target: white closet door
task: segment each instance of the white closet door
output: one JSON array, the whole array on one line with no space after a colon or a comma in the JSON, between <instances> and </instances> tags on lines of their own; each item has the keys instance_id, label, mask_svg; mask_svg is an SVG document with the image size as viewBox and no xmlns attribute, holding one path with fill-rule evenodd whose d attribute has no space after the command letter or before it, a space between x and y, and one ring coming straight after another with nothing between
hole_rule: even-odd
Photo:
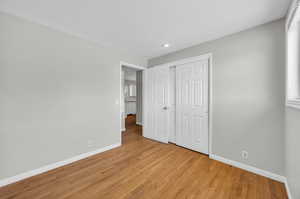
<instances>
[{"instance_id":1,"label":"white closet door","mask_svg":"<svg viewBox=\"0 0 300 199\"><path fill-rule=\"evenodd\" d=\"M202 153L208 154L208 60L204 60L196 62L180 65L176 67L176 144Z\"/></svg>"},{"instance_id":2,"label":"white closet door","mask_svg":"<svg viewBox=\"0 0 300 199\"><path fill-rule=\"evenodd\" d=\"M168 109L169 91L169 67L153 67L145 71L145 84L146 88L145 95L145 115L144 134L143 132L144 137L166 143L168 142L169 126L169 113Z\"/></svg>"}]
</instances>

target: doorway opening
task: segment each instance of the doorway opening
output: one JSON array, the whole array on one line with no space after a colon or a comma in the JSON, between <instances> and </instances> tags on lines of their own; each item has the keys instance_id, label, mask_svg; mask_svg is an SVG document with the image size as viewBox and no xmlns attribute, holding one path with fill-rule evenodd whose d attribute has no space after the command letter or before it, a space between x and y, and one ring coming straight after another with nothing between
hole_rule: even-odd
<instances>
[{"instance_id":1,"label":"doorway opening","mask_svg":"<svg viewBox=\"0 0 300 199\"><path fill-rule=\"evenodd\" d=\"M120 72L121 70L120 79L120 121L121 141L122 139L122 135L126 132L133 132L138 133L142 136L143 120L143 91L144 93L143 84L143 72L146 68L122 62L120 64ZM132 129L139 129L139 131L135 131Z\"/></svg>"}]
</instances>

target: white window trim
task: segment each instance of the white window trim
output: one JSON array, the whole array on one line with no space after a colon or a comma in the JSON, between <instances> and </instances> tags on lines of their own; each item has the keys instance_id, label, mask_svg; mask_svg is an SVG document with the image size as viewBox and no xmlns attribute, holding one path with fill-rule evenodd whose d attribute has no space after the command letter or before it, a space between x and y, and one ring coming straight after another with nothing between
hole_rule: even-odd
<instances>
[{"instance_id":1,"label":"white window trim","mask_svg":"<svg viewBox=\"0 0 300 199\"><path fill-rule=\"evenodd\" d=\"M291 4L291 5L288 11L286 19L286 31L288 31L290 27L291 26L294 19L295 18L296 10L299 6L300 4L300 0L294 0Z\"/></svg>"},{"instance_id":2,"label":"white window trim","mask_svg":"<svg viewBox=\"0 0 300 199\"><path fill-rule=\"evenodd\" d=\"M287 99L286 104L287 107L295 108L300 109L300 99L293 99L295 100L291 99Z\"/></svg>"},{"instance_id":3,"label":"white window trim","mask_svg":"<svg viewBox=\"0 0 300 199\"><path fill-rule=\"evenodd\" d=\"M300 16L296 16L296 13L297 9L300 9L300 0L294 0L291 5L287 14L286 27L286 34L288 37L288 33L290 28L292 24L295 19L296 18ZM287 86L286 91L286 106L289 107L293 108L300 109L300 98L293 98L289 97L289 91ZM288 71L286 72L287 76L286 79L288 82ZM286 38L286 44L288 44L288 38ZM288 70L288 63L288 61L286 64ZM288 58L288 54L286 54L287 59ZM288 45L287 48L285 49L288 49ZM287 82L286 84L288 84Z\"/></svg>"}]
</instances>

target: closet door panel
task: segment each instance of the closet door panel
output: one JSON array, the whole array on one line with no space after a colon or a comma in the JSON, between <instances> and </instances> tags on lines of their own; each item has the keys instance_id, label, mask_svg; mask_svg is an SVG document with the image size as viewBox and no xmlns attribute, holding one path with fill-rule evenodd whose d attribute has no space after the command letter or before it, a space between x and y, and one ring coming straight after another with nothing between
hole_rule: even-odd
<instances>
[{"instance_id":1,"label":"closet door panel","mask_svg":"<svg viewBox=\"0 0 300 199\"><path fill-rule=\"evenodd\" d=\"M169 103L169 68L165 67L153 67L145 71L146 96L145 97L145 118L144 133L144 137L146 137L158 141L166 143L168 142L169 130L169 113L168 109Z\"/></svg>"},{"instance_id":2,"label":"closet door panel","mask_svg":"<svg viewBox=\"0 0 300 199\"><path fill-rule=\"evenodd\" d=\"M181 65L176 67L176 144L197 151L208 154L208 60L205 60L197 62Z\"/></svg>"}]
</instances>

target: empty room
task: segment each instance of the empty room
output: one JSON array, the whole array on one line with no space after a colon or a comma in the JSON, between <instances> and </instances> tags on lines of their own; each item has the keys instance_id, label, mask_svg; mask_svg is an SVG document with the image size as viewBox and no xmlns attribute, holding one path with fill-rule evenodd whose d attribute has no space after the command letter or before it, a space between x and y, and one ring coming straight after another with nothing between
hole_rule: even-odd
<instances>
[{"instance_id":1,"label":"empty room","mask_svg":"<svg viewBox=\"0 0 300 199\"><path fill-rule=\"evenodd\" d=\"M0 0L0 199L252 199L300 199L300 0L229 0L225 1L209 0L138 0L111 0L107 1L81 0Z\"/></svg>"}]
</instances>

